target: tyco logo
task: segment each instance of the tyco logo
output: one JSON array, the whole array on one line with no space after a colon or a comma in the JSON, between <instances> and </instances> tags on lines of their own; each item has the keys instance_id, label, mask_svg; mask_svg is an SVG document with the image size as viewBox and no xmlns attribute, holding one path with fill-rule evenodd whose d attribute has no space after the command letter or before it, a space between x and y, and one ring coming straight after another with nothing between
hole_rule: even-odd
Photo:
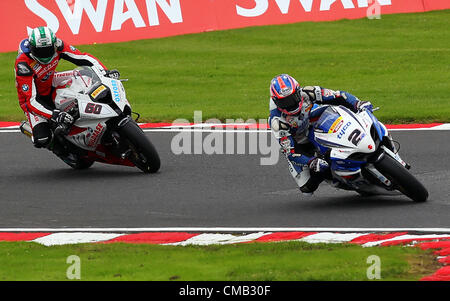
<instances>
[{"instance_id":1,"label":"tyco logo","mask_svg":"<svg viewBox=\"0 0 450 301\"><path fill-rule=\"evenodd\" d=\"M347 129L351 124L351 122L347 122L349 123L345 124L339 133L337 137L339 139L343 138L342 137L345 133Z\"/></svg>"}]
</instances>

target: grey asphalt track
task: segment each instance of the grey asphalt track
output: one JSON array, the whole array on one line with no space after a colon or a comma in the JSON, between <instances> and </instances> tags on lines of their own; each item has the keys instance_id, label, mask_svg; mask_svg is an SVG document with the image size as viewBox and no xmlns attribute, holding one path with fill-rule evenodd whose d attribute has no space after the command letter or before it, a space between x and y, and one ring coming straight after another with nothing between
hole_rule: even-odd
<instances>
[{"instance_id":1,"label":"grey asphalt track","mask_svg":"<svg viewBox=\"0 0 450 301\"><path fill-rule=\"evenodd\" d=\"M114 228L137 227L359 227L368 228L405 227L410 228L433 227L450 228L450 131L408 131L404 132L393 132L394 139L401 143L400 155L412 165L411 172L429 189L430 195L427 203L415 203L403 196L362 197L353 192L339 191L323 183L313 198L305 198L300 195L287 169L287 164L282 158L276 165L260 166L261 155L174 155L171 150L171 139L178 133L168 132L147 133L159 151L163 166L158 174L147 175L134 168L96 164L89 170L80 171L72 170L48 151L35 149L27 138L19 133L0 133L1 154L0 159L0 228L14 228L109 227Z\"/></svg>"}]
</instances>

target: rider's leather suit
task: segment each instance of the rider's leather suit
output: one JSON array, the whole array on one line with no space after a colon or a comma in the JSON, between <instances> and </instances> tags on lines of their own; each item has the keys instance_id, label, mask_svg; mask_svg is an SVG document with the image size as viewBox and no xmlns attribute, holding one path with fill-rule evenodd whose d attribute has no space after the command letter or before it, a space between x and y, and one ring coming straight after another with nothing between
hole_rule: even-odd
<instances>
[{"instance_id":1,"label":"rider's leather suit","mask_svg":"<svg viewBox=\"0 0 450 301\"><path fill-rule=\"evenodd\" d=\"M343 91L335 91L317 86L309 86L303 88L301 93L304 101L303 106L306 108L296 115L286 115L279 110L271 98L270 101L270 110L269 125L274 136L279 141L282 151L288 160L289 168L291 174L302 192L310 193L317 189L324 176L309 170L308 164L313 157L315 149L319 147L313 138L314 133L312 128L326 108L330 105L343 105L356 113L359 99L347 92Z\"/></svg>"},{"instance_id":2,"label":"rider's leather suit","mask_svg":"<svg viewBox=\"0 0 450 301\"><path fill-rule=\"evenodd\" d=\"M106 70L106 67L97 59L89 54L81 52L74 47L65 43L58 38L56 44L57 47L55 56L50 63L45 65L38 62L31 57L28 39L24 39L20 44L18 54L15 63L15 69L16 85L18 96L20 106L26 115L33 132L33 142L38 147L43 147L47 145L51 139L51 133L47 123L48 119L52 117L54 93L54 84L55 71L61 58L79 66L94 66L102 70Z\"/></svg>"}]
</instances>

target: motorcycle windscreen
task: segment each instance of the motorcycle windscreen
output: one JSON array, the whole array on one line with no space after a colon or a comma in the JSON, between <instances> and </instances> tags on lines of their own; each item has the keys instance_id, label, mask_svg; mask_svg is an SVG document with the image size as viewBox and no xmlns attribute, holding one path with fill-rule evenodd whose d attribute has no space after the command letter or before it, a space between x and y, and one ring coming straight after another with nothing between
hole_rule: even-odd
<instances>
[{"instance_id":1,"label":"motorcycle windscreen","mask_svg":"<svg viewBox=\"0 0 450 301\"><path fill-rule=\"evenodd\" d=\"M76 85L79 92L84 93L88 92L93 86L97 86L101 84L101 80L100 79L94 71L89 67L79 67L73 70L74 78L72 85L74 86Z\"/></svg>"},{"instance_id":2,"label":"motorcycle windscreen","mask_svg":"<svg viewBox=\"0 0 450 301\"><path fill-rule=\"evenodd\" d=\"M331 133L335 132L339 129L341 124L343 123L343 119L340 114L335 111L332 107L330 107L324 111L316 123L315 128L315 130L320 132L327 133Z\"/></svg>"}]
</instances>

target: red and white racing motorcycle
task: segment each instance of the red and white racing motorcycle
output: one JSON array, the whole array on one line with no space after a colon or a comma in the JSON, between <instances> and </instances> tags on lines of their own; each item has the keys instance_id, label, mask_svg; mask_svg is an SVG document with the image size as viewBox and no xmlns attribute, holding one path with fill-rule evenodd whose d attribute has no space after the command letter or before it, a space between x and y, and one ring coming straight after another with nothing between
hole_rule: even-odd
<instances>
[{"instance_id":1,"label":"red and white racing motorcycle","mask_svg":"<svg viewBox=\"0 0 450 301\"><path fill-rule=\"evenodd\" d=\"M147 173L153 173L158 171L160 167L160 158L155 148L139 126L131 117L132 112L130 103L128 102L122 80L118 80L107 77L94 67L79 67L72 71L57 73L54 77L64 77L63 87L56 88L55 109L69 113L75 118L75 122L70 126L52 124L54 132L54 139L58 139L59 144L63 146L66 154L72 154L78 160L70 164L63 158L65 162L75 169L83 169L88 168L95 162L137 167ZM27 121L23 121L20 128L24 134L31 137L31 128Z\"/></svg>"}]
</instances>

